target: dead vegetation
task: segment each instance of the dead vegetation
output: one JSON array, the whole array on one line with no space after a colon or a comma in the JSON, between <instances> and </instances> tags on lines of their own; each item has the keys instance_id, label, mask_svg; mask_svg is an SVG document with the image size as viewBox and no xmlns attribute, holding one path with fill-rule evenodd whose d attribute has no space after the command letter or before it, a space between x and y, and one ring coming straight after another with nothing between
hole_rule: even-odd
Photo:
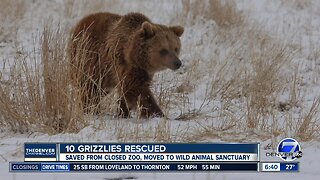
<instances>
[{"instance_id":1,"label":"dead vegetation","mask_svg":"<svg viewBox=\"0 0 320 180\"><path fill-rule=\"evenodd\" d=\"M70 79L70 68L66 52L66 33L60 29L52 30L45 28L39 40L41 46L40 53L35 51L28 55L18 54L12 59L6 60L13 62L11 67L9 73L4 76L0 85L0 104L1 124L9 126L12 130L16 132L39 131L51 134L62 132L77 132L88 124L84 120L80 102L79 94L72 86Z\"/></svg>"},{"instance_id":2,"label":"dead vegetation","mask_svg":"<svg viewBox=\"0 0 320 180\"><path fill-rule=\"evenodd\" d=\"M200 134L204 135L203 139L216 137L228 129L235 133L239 131L248 132L252 135L257 133L258 137L276 138L279 136L289 136L304 140L308 140L319 137L315 133L319 127L317 119L318 113L315 109L313 104L307 116L297 118L292 115L292 110L302 108L298 105L304 101L300 98L301 90L298 84L302 76L298 72L298 67L292 64L293 59L300 56L301 50L299 46L291 46L290 41L286 42L281 42L271 37L257 24L251 24L246 21L246 15L242 12L238 12L233 2L227 1L212 0L206 1L207 4L189 0L190 1L183 1L184 13L179 19L187 21L189 26L193 26L197 18L202 17L202 18L214 20L218 27L215 31L217 42L220 42L220 46L230 49L226 52L217 47L212 52L212 58L209 62L204 59L199 60L202 62L191 69L198 69L194 73L188 74L186 79L193 79L203 68L210 69L209 74L209 79L205 96L210 98L204 100L207 107L214 107L210 110L216 113L216 117L211 121L219 121L211 124L200 119L208 118L204 115L207 110L205 106L195 111L190 111L194 105L187 104L188 113L178 119L199 119L199 123L202 130L196 132L194 138L199 139ZM285 91L289 96L284 102L279 99ZM220 101L221 107L215 107L213 102ZM283 114L288 119L283 122ZM193 53L192 48L185 51ZM220 121L223 126L218 126ZM233 132L228 132L231 137ZM221 57L221 51L224 53ZM300 118L304 119L302 123Z\"/></svg>"},{"instance_id":3,"label":"dead vegetation","mask_svg":"<svg viewBox=\"0 0 320 180\"><path fill-rule=\"evenodd\" d=\"M192 29L199 19L212 20L214 24L214 30L205 33L212 34L211 41L200 40L196 39L183 47L183 52L186 56L186 65L177 74L162 73L157 76L153 89L160 105L168 118L152 120L153 122L141 120L124 120L111 117L118 107L114 104L118 98L114 92L104 97L101 106L102 110L110 121L106 121L106 117L101 117L101 128L114 133L118 141L144 141L148 139L161 142L178 141L196 142L216 138L228 141L246 141L248 136L264 140L287 136L293 137L303 141L307 141L319 138L319 99L314 100L311 106L302 106L304 100L301 91L301 76L298 65L291 62L296 58L301 56L301 47L291 46L290 42L282 42L270 36L263 30L261 25L248 22L246 13L237 10L234 1L209 0L202 3L191 0L183 0L181 12L177 10L177 16L171 21L185 23L187 29ZM49 28L45 28L40 40L41 47L40 52L34 52L28 55L18 54L13 58L14 62L8 74L4 67L0 75L0 124L4 127L10 127L13 131L23 132L33 130L47 132L51 134L63 132L77 132L90 123L95 117L91 113L85 118L83 114L81 100L82 89L75 89L70 78L70 66L66 52L67 33L63 31ZM112 1L98 1L74 5L74 1L65 1L64 16L72 18L90 12L102 10L108 6L117 5ZM205 46L209 46L211 50L208 58L203 55ZM314 51L310 56L315 61L318 51ZM79 61L83 61L82 53L78 53L77 57ZM313 76L320 75L318 70ZM214 41L217 44L206 44ZM282 99L283 94L289 95Z\"/></svg>"},{"instance_id":4,"label":"dead vegetation","mask_svg":"<svg viewBox=\"0 0 320 180\"><path fill-rule=\"evenodd\" d=\"M236 9L235 2L231 0L222 1L220 0L210 0L204 1L201 3L195 0L183 0L182 3L182 13L178 11L177 16L180 22L184 22L184 24L191 24L195 22L197 17L200 16L208 20L213 20L218 26L223 27L228 27L242 24L244 20L244 14Z\"/></svg>"}]
</instances>

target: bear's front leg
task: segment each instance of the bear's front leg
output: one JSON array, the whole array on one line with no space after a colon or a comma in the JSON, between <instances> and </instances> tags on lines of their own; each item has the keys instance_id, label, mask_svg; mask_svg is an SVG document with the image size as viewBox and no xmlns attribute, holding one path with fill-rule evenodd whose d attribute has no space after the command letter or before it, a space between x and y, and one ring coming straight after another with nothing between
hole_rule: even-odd
<instances>
[{"instance_id":1,"label":"bear's front leg","mask_svg":"<svg viewBox=\"0 0 320 180\"><path fill-rule=\"evenodd\" d=\"M139 109L138 109L140 114L138 116L143 118L158 117L164 117L164 115L162 111L156 102L149 88L147 87L148 88L144 88L140 89L139 95L137 99L137 104Z\"/></svg>"},{"instance_id":2,"label":"bear's front leg","mask_svg":"<svg viewBox=\"0 0 320 180\"><path fill-rule=\"evenodd\" d=\"M164 115L160 108L156 102L150 89L150 85L151 79L146 71L140 68L132 68L127 71L118 77L125 77L122 79L120 79L120 86L118 86L118 93L121 97L120 104L120 115L123 117L129 117L129 110L134 109L138 110L138 117L144 118L157 117L163 117Z\"/></svg>"},{"instance_id":3,"label":"bear's front leg","mask_svg":"<svg viewBox=\"0 0 320 180\"><path fill-rule=\"evenodd\" d=\"M162 111L158 105L157 104L153 96L151 91L147 85L143 85L138 87L136 86L123 88L127 90L126 91L121 93L122 95L121 99L119 102L119 106L120 106L118 115L125 118L129 117L129 109L137 109L138 111L138 117L143 118L159 117L163 117L164 115Z\"/></svg>"}]
</instances>

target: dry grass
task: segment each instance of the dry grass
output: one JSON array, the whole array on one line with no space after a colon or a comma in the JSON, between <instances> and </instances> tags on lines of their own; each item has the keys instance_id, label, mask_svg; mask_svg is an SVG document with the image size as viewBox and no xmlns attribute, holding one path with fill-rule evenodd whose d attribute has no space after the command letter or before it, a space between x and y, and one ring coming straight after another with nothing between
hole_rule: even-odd
<instances>
[{"instance_id":1,"label":"dry grass","mask_svg":"<svg viewBox=\"0 0 320 180\"><path fill-rule=\"evenodd\" d=\"M320 99L316 99L313 103L308 113L304 116L299 124L297 124L297 129L296 136L302 141L309 141L313 139L318 136L319 136L318 131L319 133L319 123L318 125L319 117Z\"/></svg>"},{"instance_id":2,"label":"dry grass","mask_svg":"<svg viewBox=\"0 0 320 180\"><path fill-rule=\"evenodd\" d=\"M183 12L181 13L182 12L177 13L177 17L179 20L179 22L184 22L184 24L192 24L197 20L195 19L199 16L203 17L208 20L213 20L218 26L223 27L228 27L236 25L242 24L244 20L244 14L241 12L237 11L235 4L235 2L231 0L224 1L218 0L210 0L199 3L198 1L190 0L183 0L182 2L183 8Z\"/></svg>"},{"instance_id":3,"label":"dry grass","mask_svg":"<svg viewBox=\"0 0 320 180\"><path fill-rule=\"evenodd\" d=\"M35 51L28 55L17 55L12 61L14 62L7 77L4 77L0 86L0 104L1 124L8 125L14 132L39 131L45 132L52 134L62 132L76 132L85 127L87 123L84 118L81 107L81 100L78 91L73 88L70 76L70 67L66 51L67 38L64 32L59 29L55 31L45 28L40 41L41 46L40 53Z\"/></svg>"},{"instance_id":4,"label":"dry grass","mask_svg":"<svg viewBox=\"0 0 320 180\"><path fill-rule=\"evenodd\" d=\"M227 46L228 51L224 52L223 56L215 53L216 50L212 50L212 58L210 62L204 59L199 60L201 63L194 67L197 71L189 70L190 74L186 75L186 79L192 82L198 82L202 79L194 78L201 72L208 70L210 79L206 81L208 91L205 92L206 97L209 97L204 104L209 107L215 116L212 120L213 123L208 124L204 115L206 108L203 107L191 113L186 113L183 119L188 120L197 120L199 125L187 139L199 139L222 138L220 134L224 134L223 137L235 135L236 137L237 132L247 133L251 136L255 135L263 139L274 138L281 136L289 136L305 140L316 139L319 135L316 130L319 125L315 111L314 104L307 116L302 117L303 122L294 116L293 109L301 108L299 104L304 101L300 95L301 88L299 82L302 76L298 71L298 67L292 62L294 58L300 57L301 47L291 46L290 41L285 42L281 42L268 36L261 28L259 24L251 24L246 21L246 16L241 12L237 11L233 2L226 1L212 0L209 4L199 3L195 1L183 1L184 10L181 17L176 18L186 21L189 26L193 25L197 17L214 20L218 26L215 33L216 42L220 42L223 46ZM283 102L279 97L285 92L290 96ZM185 105L184 109L192 109L192 103ZM222 104L217 108L213 102L219 101ZM193 47L184 51L193 53ZM241 141L241 137L233 140ZM285 113L286 120L282 119ZM194 92L188 92L190 95Z\"/></svg>"},{"instance_id":5,"label":"dry grass","mask_svg":"<svg viewBox=\"0 0 320 180\"><path fill-rule=\"evenodd\" d=\"M194 142L205 141L212 138L227 141L248 141L247 137L264 140L269 139L275 140L279 137L288 136L304 141L308 141L319 137L319 99L315 100L311 107L300 105L305 103L301 90L301 78L300 67L292 62L296 58L301 56L301 47L294 47L288 42L281 42L271 37L262 29L262 25L248 23L246 15L242 12L238 11L233 1L209 0L204 3L191 0L181 1L183 9L172 19L186 25L186 30L193 28L200 18L205 21L211 20L217 25L213 31L208 32L211 41L200 40L196 39L188 45L183 45L183 51L187 56L185 67L175 74L163 73L157 75L153 89L157 99L164 112L170 118L155 119L150 122L142 119L135 119L125 120L112 117L118 107L116 103L118 96L113 92L102 98L102 102L99 110L108 115L101 117L99 129L113 132L116 139L123 142L134 141L149 141L170 142L181 141ZM0 84L0 125L19 132L32 131L40 131L52 134L62 132L77 132L89 124L88 120L97 118L93 114L95 109L85 118L83 114L81 99L86 87L79 87L75 88L74 83L78 84L83 74L82 68L76 69L75 77L71 80L71 67L66 54L67 50L66 33L60 30L54 31L46 28L41 38L41 45L40 54L36 51L28 55L17 54L8 74L7 69L3 69ZM63 10L65 17L69 18L78 17L83 14L109 9L118 2L97 0L93 2L74 3L75 1L67 0ZM315 64L320 49L314 48L307 59L311 59ZM209 58L204 58L204 50L197 47L213 47ZM85 52L79 51L76 56L79 62L84 64ZM315 69L314 79L318 81L319 69ZM291 3L299 8L299 1ZM279 98L284 94L289 95L284 98ZM212 46L208 42L217 43ZM85 45L85 41L78 47Z\"/></svg>"}]
</instances>

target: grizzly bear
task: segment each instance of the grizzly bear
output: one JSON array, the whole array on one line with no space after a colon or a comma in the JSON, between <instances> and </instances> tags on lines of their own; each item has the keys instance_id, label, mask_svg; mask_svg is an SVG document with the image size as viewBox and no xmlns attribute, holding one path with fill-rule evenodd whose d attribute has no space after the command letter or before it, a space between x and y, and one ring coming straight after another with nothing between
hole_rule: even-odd
<instances>
[{"instance_id":1,"label":"grizzly bear","mask_svg":"<svg viewBox=\"0 0 320 180\"><path fill-rule=\"evenodd\" d=\"M158 117L163 117L164 115L157 103L150 89L151 84L154 74L160 71L167 69L175 70L180 68L182 63L178 57L180 52L181 45L180 38L184 31L184 28L180 26L167 26L153 23L145 15L138 13L130 13L123 16L110 13L95 13L84 18L74 27L70 41L70 48L71 65L76 69L81 71L78 75L78 84L85 89L83 100L84 109L94 108L98 106L102 97L115 88L119 97L119 108L118 116L125 118L130 117L130 110L134 109L138 110L138 116L143 118Z\"/></svg>"}]
</instances>

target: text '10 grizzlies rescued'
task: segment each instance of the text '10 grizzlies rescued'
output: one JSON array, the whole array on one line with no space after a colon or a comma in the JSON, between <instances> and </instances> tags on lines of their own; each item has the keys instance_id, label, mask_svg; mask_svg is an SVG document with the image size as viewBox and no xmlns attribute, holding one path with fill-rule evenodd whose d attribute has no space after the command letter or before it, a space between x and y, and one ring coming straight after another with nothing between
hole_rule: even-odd
<instances>
[{"instance_id":1,"label":"text '10 grizzlies rescued'","mask_svg":"<svg viewBox=\"0 0 320 180\"><path fill-rule=\"evenodd\" d=\"M129 153L136 152L136 153L143 152L143 153L147 152L151 152L155 153L160 152L165 152L166 150L166 146L164 145L119 145L113 144L113 145L93 144L86 144L88 145L83 144L83 145L76 146L72 145L66 145L65 148L66 151L71 153L77 151L75 152L88 153L101 153L110 152L114 153L121 152Z\"/></svg>"}]
</instances>

